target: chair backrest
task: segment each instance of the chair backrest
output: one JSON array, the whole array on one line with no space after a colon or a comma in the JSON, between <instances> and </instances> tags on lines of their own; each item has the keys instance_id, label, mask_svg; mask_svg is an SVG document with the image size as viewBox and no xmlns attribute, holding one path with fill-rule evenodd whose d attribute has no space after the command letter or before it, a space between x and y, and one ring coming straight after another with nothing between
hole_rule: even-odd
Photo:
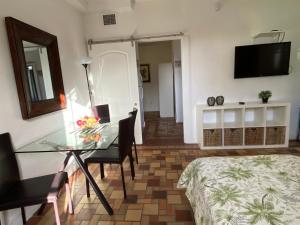
<instances>
[{"instance_id":1,"label":"chair backrest","mask_svg":"<svg viewBox=\"0 0 300 225\"><path fill-rule=\"evenodd\" d=\"M13 147L11 140L10 134L8 133L2 133L4 134L0 134L0 196L5 194L7 190L11 188L12 184L13 185L20 180L20 177L19 170Z\"/></svg>"},{"instance_id":2,"label":"chair backrest","mask_svg":"<svg viewBox=\"0 0 300 225\"><path fill-rule=\"evenodd\" d=\"M100 119L100 123L106 123L110 122L110 118L109 105L107 104L103 105L98 105L94 107L94 113L96 117L97 115Z\"/></svg>"},{"instance_id":3,"label":"chair backrest","mask_svg":"<svg viewBox=\"0 0 300 225\"><path fill-rule=\"evenodd\" d=\"M134 117L130 116L128 118L120 120L119 123L119 131L118 144L120 156L121 161L123 161L129 153L131 153L132 142L131 131L131 125L133 122L133 118Z\"/></svg>"},{"instance_id":4,"label":"chair backrest","mask_svg":"<svg viewBox=\"0 0 300 225\"><path fill-rule=\"evenodd\" d=\"M133 108L133 111L129 112L129 115L132 115L134 117L134 121L135 123L137 112L139 111L135 108Z\"/></svg>"},{"instance_id":5,"label":"chair backrest","mask_svg":"<svg viewBox=\"0 0 300 225\"><path fill-rule=\"evenodd\" d=\"M132 112L129 112L129 115L132 116L132 121L130 130L131 134L131 138L132 142L134 140L134 136L135 124L137 113L138 111L135 107Z\"/></svg>"}]
</instances>

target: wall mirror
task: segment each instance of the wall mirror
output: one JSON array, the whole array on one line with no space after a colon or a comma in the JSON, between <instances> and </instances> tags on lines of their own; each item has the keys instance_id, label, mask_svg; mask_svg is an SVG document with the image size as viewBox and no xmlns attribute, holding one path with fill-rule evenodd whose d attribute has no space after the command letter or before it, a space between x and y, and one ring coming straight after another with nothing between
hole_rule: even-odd
<instances>
[{"instance_id":1,"label":"wall mirror","mask_svg":"<svg viewBox=\"0 0 300 225\"><path fill-rule=\"evenodd\" d=\"M60 110L66 107L65 97L58 47L56 35L55 36L11 17L6 17L5 19L8 37L11 53L20 105L23 119L28 119L48 113Z\"/></svg>"},{"instance_id":2,"label":"wall mirror","mask_svg":"<svg viewBox=\"0 0 300 225\"><path fill-rule=\"evenodd\" d=\"M53 88L52 83L50 70L48 56L47 51L47 47L33 43L25 41L23 41L23 46L25 57L26 66L27 72L27 78L29 85L30 95L32 102L36 102L54 98Z\"/></svg>"}]
</instances>

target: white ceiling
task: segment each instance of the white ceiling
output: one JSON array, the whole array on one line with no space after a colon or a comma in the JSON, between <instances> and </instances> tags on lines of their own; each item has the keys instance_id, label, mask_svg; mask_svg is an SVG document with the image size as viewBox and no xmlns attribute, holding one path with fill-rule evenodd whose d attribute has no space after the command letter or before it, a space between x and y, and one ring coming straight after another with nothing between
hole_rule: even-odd
<instances>
[{"instance_id":1,"label":"white ceiling","mask_svg":"<svg viewBox=\"0 0 300 225\"><path fill-rule=\"evenodd\" d=\"M131 0L88 0L88 10L89 12L96 11L129 11L133 9L135 1Z\"/></svg>"},{"instance_id":2,"label":"white ceiling","mask_svg":"<svg viewBox=\"0 0 300 225\"><path fill-rule=\"evenodd\" d=\"M116 11L114 12L130 11L134 9L135 4L139 2L153 1L155 0L65 0L66 2L74 7L79 10L85 13L98 11L103 12Z\"/></svg>"},{"instance_id":3,"label":"white ceiling","mask_svg":"<svg viewBox=\"0 0 300 225\"><path fill-rule=\"evenodd\" d=\"M142 1L140 0L64 0L68 3L77 9L83 12L88 13L86 12L105 11L117 11L132 10L136 1Z\"/></svg>"},{"instance_id":4,"label":"white ceiling","mask_svg":"<svg viewBox=\"0 0 300 225\"><path fill-rule=\"evenodd\" d=\"M78 10L80 10L82 12L86 12L88 9L88 0L65 0L66 2Z\"/></svg>"}]
</instances>

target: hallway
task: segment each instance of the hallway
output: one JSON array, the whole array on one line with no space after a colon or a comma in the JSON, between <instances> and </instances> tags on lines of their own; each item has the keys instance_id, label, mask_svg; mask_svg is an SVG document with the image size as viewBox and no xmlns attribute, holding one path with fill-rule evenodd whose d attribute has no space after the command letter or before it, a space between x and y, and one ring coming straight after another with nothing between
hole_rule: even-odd
<instances>
[{"instance_id":1,"label":"hallway","mask_svg":"<svg viewBox=\"0 0 300 225\"><path fill-rule=\"evenodd\" d=\"M145 112L145 127L143 133L143 141L144 145L152 146L171 145L182 145L184 144L183 135L183 123L177 123L175 122L175 118L160 118L159 116L159 112Z\"/></svg>"}]
</instances>

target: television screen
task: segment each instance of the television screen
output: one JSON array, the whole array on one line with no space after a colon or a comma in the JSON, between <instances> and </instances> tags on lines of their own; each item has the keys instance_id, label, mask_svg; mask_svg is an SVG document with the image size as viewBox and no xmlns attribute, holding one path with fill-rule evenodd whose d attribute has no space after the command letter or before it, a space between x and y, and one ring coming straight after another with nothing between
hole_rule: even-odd
<instances>
[{"instance_id":1,"label":"television screen","mask_svg":"<svg viewBox=\"0 0 300 225\"><path fill-rule=\"evenodd\" d=\"M235 49L235 68L234 75L235 79L240 78L260 77L267 76L271 76L288 75L289 73L290 52L291 46L291 42L284 42L280 43L276 43L255 45L241 46L237 46Z\"/></svg>"}]
</instances>

